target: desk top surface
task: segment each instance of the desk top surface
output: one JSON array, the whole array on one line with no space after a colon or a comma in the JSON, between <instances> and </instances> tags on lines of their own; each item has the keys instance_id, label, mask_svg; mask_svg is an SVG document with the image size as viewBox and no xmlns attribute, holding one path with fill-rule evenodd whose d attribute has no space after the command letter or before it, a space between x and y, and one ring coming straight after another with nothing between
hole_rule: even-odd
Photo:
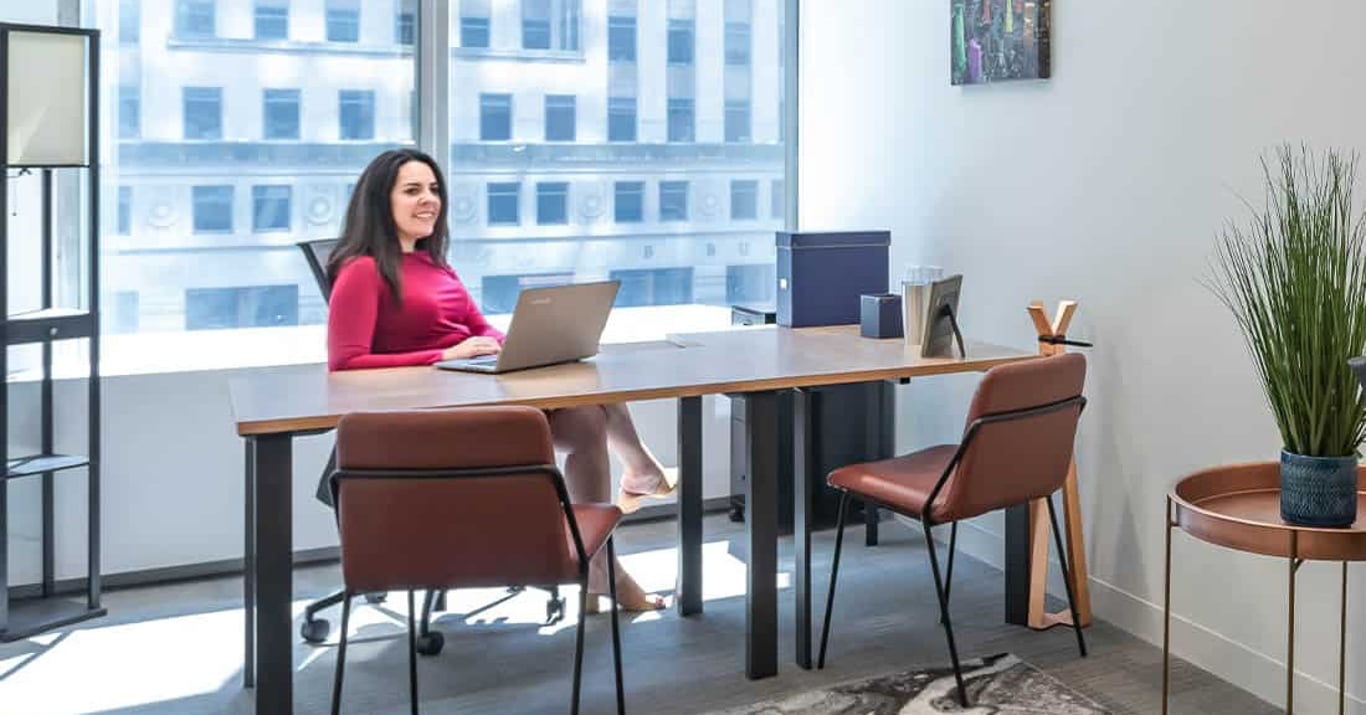
<instances>
[{"instance_id":1,"label":"desk top surface","mask_svg":"<svg viewBox=\"0 0 1366 715\"><path fill-rule=\"evenodd\" d=\"M325 366L283 367L230 381L231 402L238 433L244 436L330 430L345 413L498 404L525 404L547 409L572 406L840 384L985 370L996 365L1032 358L1038 354L979 342L967 342L967 358L920 358L918 346L907 346L902 339L861 339L855 326L794 329L766 326L672 336L666 341L609 345L589 360L495 375L456 372L427 367L328 372Z\"/></svg>"}]
</instances>

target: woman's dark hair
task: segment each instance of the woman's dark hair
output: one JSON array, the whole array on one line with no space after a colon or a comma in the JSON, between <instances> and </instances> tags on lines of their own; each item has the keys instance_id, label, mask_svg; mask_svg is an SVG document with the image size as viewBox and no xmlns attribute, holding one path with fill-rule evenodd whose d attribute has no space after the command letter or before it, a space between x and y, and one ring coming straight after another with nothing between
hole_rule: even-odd
<instances>
[{"instance_id":1,"label":"woman's dark hair","mask_svg":"<svg viewBox=\"0 0 1366 715\"><path fill-rule=\"evenodd\" d=\"M396 301L401 301L400 265L402 252L392 211L391 196L400 168L409 162L418 161L429 166L435 178L441 203L433 234L418 241L416 250L427 252L438 266L446 266L447 232L447 190L441 171L430 155L414 149L403 148L385 151L373 159L360 175L349 202L339 243L328 258L327 273L329 283L334 282L342 266L353 257L366 256L373 258L382 277Z\"/></svg>"}]
</instances>

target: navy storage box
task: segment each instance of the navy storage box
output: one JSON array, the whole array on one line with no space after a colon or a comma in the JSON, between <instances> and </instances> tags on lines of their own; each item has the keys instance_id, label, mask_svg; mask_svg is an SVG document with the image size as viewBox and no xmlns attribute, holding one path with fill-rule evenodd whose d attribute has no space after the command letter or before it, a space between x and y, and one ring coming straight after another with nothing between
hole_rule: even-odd
<instances>
[{"instance_id":1,"label":"navy storage box","mask_svg":"<svg viewBox=\"0 0 1366 715\"><path fill-rule=\"evenodd\" d=\"M888 292L890 231L849 231L845 232L777 232L777 320L780 325L794 327L860 324L861 294L884 294Z\"/></svg>"}]
</instances>

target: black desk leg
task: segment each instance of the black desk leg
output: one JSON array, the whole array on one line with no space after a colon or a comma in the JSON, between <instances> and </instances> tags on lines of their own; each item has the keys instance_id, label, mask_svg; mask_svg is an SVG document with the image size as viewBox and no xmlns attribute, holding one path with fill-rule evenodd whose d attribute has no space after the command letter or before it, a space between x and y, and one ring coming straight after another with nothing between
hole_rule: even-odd
<instances>
[{"instance_id":1,"label":"black desk leg","mask_svg":"<svg viewBox=\"0 0 1366 715\"><path fill-rule=\"evenodd\" d=\"M746 676L752 680L777 675L777 480L778 398L775 392L744 393L746 404L746 451L750 470L746 493L746 517L748 562L748 578L746 598L747 639L746 644Z\"/></svg>"},{"instance_id":2,"label":"black desk leg","mask_svg":"<svg viewBox=\"0 0 1366 715\"><path fill-rule=\"evenodd\" d=\"M702 544L703 540L702 515L703 470L702 465L702 397L685 397L678 400L678 426L679 480L677 487L678 529L679 535L678 579L676 605L680 616L699 615L703 611L702 588Z\"/></svg>"},{"instance_id":3,"label":"black desk leg","mask_svg":"<svg viewBox=\"0 0 1366 715\"><path fill-rule=\"evenodd\" d=\"M816 477L812 473L816 463L811 437L813 431L811 402L819 398L816 392L797 389L792 392L794 505L793 528L794 533L795 607L795 660L800 668L812 669L811 644L811 567L810 550L811 544L812 482Z\"/></svg>"},{"instance_id":4,"label":"black desk leg","mask_svg":"<svg viewBox=\"0 0 1366 715\"><path fill-rule=\"evenodd\" d=\"M875 382L867 383L867 396L866 447L865 460L870 461L884 460L895 455L895 392L893 383L884 380ZM870 547L878 545L880 516L879 509L874 504L865 502L863 506L865 518L865 544Z\"/></svg>"},{"instance_id":5,"label":"black desk leg","mask_svg":"<svg viewBox=\"0 0 1366 715\"><path fill-rule=\"evenodd\" d=\"M1005 538L1005 620L1007 624L1028 625L1029 573L1029 541L1030 533L1028 504L1006 509Z\"/></svg>"},{"instance_id":6,"label":"black desk leg","mask_svg":"<svg viewBox=\"0 0 1366 715\"><path fill-rule=\"evenodd\" d=\"M243 674L243 686L252 689L255 685L256 652L255 645L256 589L255 514L256 503L255 496L255 441L247 438L244 442L245 447L244 486L244 547L243 570L245 638Z\"/></svg>"},{"instance_id":7,"label":"black desk leg","mask_svg":"<svg viewBox=\"0 0 1366 715\"><path fill-rule=\"evenodd\" d=\"M293 712L293 635L291 610L292 582L292 434L251 437L255 486L256 507L254 521L256 556L255 580L257 611L255 619L256 667L256 715L280 715Z\"/></svg>"}]
</instances>

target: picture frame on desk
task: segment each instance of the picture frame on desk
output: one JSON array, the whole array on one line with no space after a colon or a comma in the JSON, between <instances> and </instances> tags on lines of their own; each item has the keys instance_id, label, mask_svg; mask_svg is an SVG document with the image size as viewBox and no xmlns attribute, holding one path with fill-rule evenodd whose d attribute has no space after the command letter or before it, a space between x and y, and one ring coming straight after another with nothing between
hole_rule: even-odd
<instances>
[{"instance_id":1,"label":"picture frame on desk","mask_svg":"<svg viewBox=\"0 0 1366 715\"><path fill-rule=\"evenodd\" d=\"M921 357L953 357L956 342L959 356L966 357L964 344L957 318L958 304L961 291L962 275L957 274L931 284L931 291L927 305L921 342Z\"/></svg>"}]
</instances>

